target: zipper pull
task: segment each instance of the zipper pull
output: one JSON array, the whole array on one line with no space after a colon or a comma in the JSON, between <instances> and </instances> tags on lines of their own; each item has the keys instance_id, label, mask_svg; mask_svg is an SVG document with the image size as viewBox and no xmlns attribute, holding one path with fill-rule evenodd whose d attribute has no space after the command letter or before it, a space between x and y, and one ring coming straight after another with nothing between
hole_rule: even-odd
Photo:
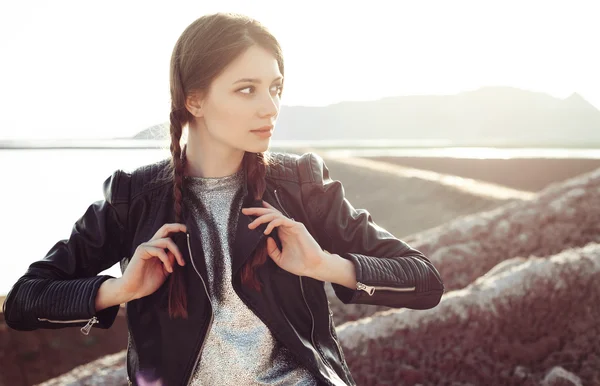
<instances>
[{"instance_id":1,"label":"zipper pull","mask_svg":"<svg viewBox=\"0 0 600 386\"><path fill-rule=\"evenodd\" d=\"M370 297L371 296L372 296L375 291L375 287L369 286L364 284L360 282L357 282L357 288L358 290L362 290L368 293Z\"/></svg>"},{"instance_id":2,"label":"zipper pull","mask_svg":"<svg viewBox=\"0 0 600 386\"><path fill-rule=\"evenodd\" d=\"M80 329L81 331L84 335L88 335L94 323L99 323L96 316L93 316L88 322L85 326Z\"/></svg>"}]
</instances>

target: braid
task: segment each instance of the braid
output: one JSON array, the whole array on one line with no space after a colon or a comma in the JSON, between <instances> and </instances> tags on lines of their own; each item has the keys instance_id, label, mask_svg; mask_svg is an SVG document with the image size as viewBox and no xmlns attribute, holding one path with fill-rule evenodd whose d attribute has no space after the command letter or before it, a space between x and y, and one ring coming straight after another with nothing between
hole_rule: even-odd
<instances>
[{"instance_id":1,"label":"braid","mask_svg":"<svg viewBox=\"0 0 600 386\"><path fill-rule=\"evenodd\" d=\"M261 200L266 189L266 185L265 178L266 174L267 158L264 153L253 153L245 152L243 163L246 168L248 177L247 182L249 194L256 200ZM256 249L253 256L244 265L242 270L241 277L243 283L259 292L261 291L262 286L255 276L256 269L266 262L268 256L266 242L266 237Z\"/></svg>"},{"instance_id":2,"label":"braid","mask_svg":"<svg viewBox=\"0 0 600 386\"><path fill-rule=\"evenodd\" d=\"M178 224L182 222L182 204L183 180L185 161L186 146L181 150L180 140L182 135L182 125L181 120L177 113L178 110L173 110L170 115L170 122L171 144L170 149L172 157L171 161L173 169L173 190L175 213L175 220ZM171 318L181 317L187 320L187 299L185 289L185 281L182 269L177 263L173 267L174 271L169 278L169 314Z\"/></svg>"},{"instance_id":3,"label":"braid","mask_svg":"<svg viewBox=\"0 0 600 386\"><path fill-rule=\"evenodd\" d=\"M185 194L186 146L181 147L182 132L186 125L196 124L196 118L189 105L192 99L203 100L210 90L212 84L226 66L237 58L250 47L257 45L269 51L277 61L279 70L284 76L284 67L282 51L278 42L268 29L256 20L243 15L228 13L216 13L198 18L187 27L177 40L172 52L169 69L169 85L171 101L170 126L170 143L174 218L179 223L184 222L185 212ZM244 152L243 162L247 177L247 190L254 200L261 200L267 186L265 181L269 152L263 153ZM169 277L169 318L180 316L187 319L187 304L184 268L175 263L174 271ZM258 247L242 268L242 284L260 290L260 284L256 277L256 269L267 261L268 256L265 239Z\"/></svg>"}]
</instances>

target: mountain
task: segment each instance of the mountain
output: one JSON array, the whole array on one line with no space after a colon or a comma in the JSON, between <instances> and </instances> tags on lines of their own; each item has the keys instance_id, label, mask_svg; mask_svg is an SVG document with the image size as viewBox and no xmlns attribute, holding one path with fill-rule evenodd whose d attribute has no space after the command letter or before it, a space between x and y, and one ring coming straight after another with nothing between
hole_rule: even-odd
<instances>
[{"instance_id":1,"label":"mountain","mask_svg":"<svg viewBox=\"0 0 600 386\"><path fill-rule=\"evenodd\" d=\"M564 99L556 98L545 93L529 91L511 87L484 87L451 95L420 95L389 97L373 101L350 101L324 106L282 106L273 139L278 140L328 140L351 139L441 139L461 142L480 143L503 141L510 144L529 143L533 144L541 140L562 145L592 146L600 144L600 111L576 93ZM168 126L162 123L137 134L135 138L168 138Z\"/></svg>"}]
</instances>

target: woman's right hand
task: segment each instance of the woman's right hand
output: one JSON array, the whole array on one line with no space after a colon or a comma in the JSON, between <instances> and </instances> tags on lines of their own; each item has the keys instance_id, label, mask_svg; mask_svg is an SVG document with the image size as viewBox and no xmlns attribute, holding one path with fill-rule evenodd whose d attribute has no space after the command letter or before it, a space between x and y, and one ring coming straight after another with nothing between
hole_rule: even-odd
<instances>
[{"instance_id":1,"label":"woman's right hand","mask_svg":"<svg viewBox=\"0 0 600 386\"><path fill-rule=\"evenodd\" d=\"M121 278L120 289L131 300L137 299L154 293L165 281L169 275L173 272L175 261L182 266L186 265L182 255L174 242L168 235L174 232L186 232L186 225L178 223L167 223L162 226L149 241L142 243L137 247L133 256L130 260Z\"/></svg>"}]
</instances>

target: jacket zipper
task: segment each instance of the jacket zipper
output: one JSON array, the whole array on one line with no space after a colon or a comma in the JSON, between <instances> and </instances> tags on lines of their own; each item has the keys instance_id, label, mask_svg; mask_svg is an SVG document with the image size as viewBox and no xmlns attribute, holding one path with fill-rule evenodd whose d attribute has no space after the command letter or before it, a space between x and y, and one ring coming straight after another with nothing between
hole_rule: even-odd
<instances>
[{"instance_id":1,"label":"jacket zipper","mask_svg":"<svg viewBox=\"0 0 600 386\"><path fill-rule=\"evenodd\" d=\"M79 330L85 335L88 335L94 323L99 323L99 322L96 316L94 316L90 319L66 320L54 320L43 318L36 318L40 321L45 321L53 323L71 323L86 322L88 323Z\"/></svg>"},{"instance_id":2,"label":"jacket zipper","mask_svg":"<svg viewBox=\"0 0 600 386\"><path fill-rule=\"evenodd\" d=\"M274 192L275 197L279 205L282 209L285 215L289 218L293 220L294 220L287 212L283 206L279 198L277 193L277 189L275 189Z\"/></svg>"},{"instance_id":3,"label":"jacket zipper","mask_svg":"<svg viewBox=\"0 0 600 386\"><path fill-rule=\"evenodd\" d=\"M306 306L310 314L311 318L311 341L315 349L325 364L335 373L335 372L331 366L323 356L317 346L314 337L314 325L315 323L314 316L306 298L303 286L302 280L302 276L299 276L299 281L302 295ZM282 204L277 193L277 189L275 189L274 192L275 197L279 205L282 209L285 215L289 218L293 219L285 209Z\"/></svg>"},{"instance_id":4,"label":"jacket zipper","mask_svg":"<svg viewBox=\"0 0 600 386\"><path fill-rule=\"evenodd\" d=\"M415 291L415 287L398 288L394 287L376 286L369 286L364 284L360 282L357 282L357 290L362 290L368 293L370 295L368 296L373 296L374 292L377 290L393 291L402 292L406 292Z\"/></svg>"},{"instance_id":5,"label":"jacket zipper","mask_svg":"<svg viewBox=\"0 0 600 386\"><path fill-rule=\"evenodd\" d=\"M370 297L374 295L375 290L385 290L390 291L405 292L414 291L415 287L400 288L380 286L369 286L364 284L360 282L357 282L357 290L362 290L368 293ZM328 363L319 351L314 339L314 316L306 299L305 295L302 281L302 277L299 277L301 291L306 306L311 316L311 340L313 345L325 363L329 365ZM274 190L274 195L279 205L282 209L284 213L287 217L291 218L283 206L281 201L277 193L277 189ZM339 344L335 338L330 332L331 337L334 341L340 353L340 358L342 355L342 350Z\"/></svg>"},{"instance_id":6,"label":"jacket zipper","mask_svg":"<svg viewBox=\"0 0 600 386\"><path fill-rule=\"evenodd\" d=\"M126 374L128 385L128 386L132 386L132 381L131 381L129 376L130 372L130 364L129 362L131 346L131 335L129 330L128 332L128 342L126 354Z\"/></svg>"},{"instance_id":7,"label":"jacket zipper","mask_svg":"<svg viewBox=\"0 0 600 386\"><path fill-rule=\"evenodd\" d=\"M342 365L344 365L345 359L344 355L343 354L342 349L336 337L332 331L331 333L332 337L338 349L338 351ZM332 329L335 330L335 326L333 320L333 315L330 309L329 315L331 326Z\"/></svg>"},{"instance_id":8,"label":"jacket zipper","mask_svg":"<svg viewBox=\"0 0 600 386\"><path fill-rule=\"evenodd\" d=\"M302 281L302 276L299 276L300 287L305 304L311 316L311 340L315 350L319 353L319 355L325 364L335 373L335 372L331 366L321 353L314 339L314 326L315 322L314 320L314 316L310 307L306 299Z\"/></svg>"},{"instance_id":9,"label":"jacket zipper","mask_svg":"<svg viewBox=\"0 0 600 386\"><path fill-rule=\"evenodd\" d=\"M207 337L210 331L212 324L214 316L213 311L213 305L209 294L204 280L195 266L194 261L192 254L190 242L190 235L191 234L187 233L187 242L190 259L195 270L200 277L202 281L203 285L211 307L211 316L208 328L206 334L204 335L201 347L196 358L196 360L188 377L187 384L189 386L193 376L202 352Z\"/></svg>"}]
</instances>

